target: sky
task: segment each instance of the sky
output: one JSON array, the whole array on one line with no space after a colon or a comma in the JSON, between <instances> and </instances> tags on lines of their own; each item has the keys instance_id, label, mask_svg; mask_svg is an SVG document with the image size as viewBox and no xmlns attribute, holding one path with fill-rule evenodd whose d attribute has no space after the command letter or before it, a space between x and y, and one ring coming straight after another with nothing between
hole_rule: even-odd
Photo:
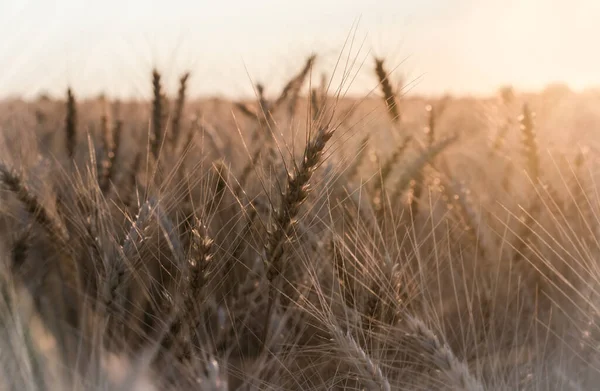
<instances>
[{"instance_id":1,"label":"sky","mask_svg":"<svg viewBox=\"0 0 600 391\"><path fill-rule=\"evenodd\" d=\"M594 0L275 0L175 0L163 1L141 0L0 0L0 96L13 95L32 97L43 92L62 95L69 84L81 96L105 93L109 96L143 98L150 95L150 71L155 66L163 73L167 89L176 91L179 74L191 70L190 91L192 95L222 95L234 97L252 94L252 83L261 82L274 94L313 51L319 56L312 76L316 84L323 73L334 76L332 86L338 86L347 74L344 90L352 94L366 94L378 85L372 73L373 56L385 57L395 80L404 80L410 92L429 94L489 94L505 83L527 90L541 89L547 83L564 82L575 89L600 86L600 51L597 46L600 29L600 1Z\"/></svg>"}]
</instances>

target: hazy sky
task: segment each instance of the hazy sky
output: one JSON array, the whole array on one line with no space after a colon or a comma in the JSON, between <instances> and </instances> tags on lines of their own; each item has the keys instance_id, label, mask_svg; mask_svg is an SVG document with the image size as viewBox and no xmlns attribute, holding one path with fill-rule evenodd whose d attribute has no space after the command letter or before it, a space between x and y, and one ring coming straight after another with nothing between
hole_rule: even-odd
<instances>
[{"instance_id":1,"label":"hazy sky","mask_svg":"<svg viewBox=\"0 0 600 391\"><path fill-rule=\"evenodd\" d=\"M512 83L523 88L536 89L549 82L564 81L576 89L600 84L600 51L596 40L600 37L600 0L276 0L176 0L162 1L140 0L0 0L0 95L13 94L31 95L43 91L61 94L69 83L81 94L93 94L103 91L113 95L147 96L149 92L149 72L155 63L163 71L171 88L175 88L178 74L187 69L192 71L191 89L193 93L239 95L251 91L250 79L264 82L271 91L278 88L284 79L301 66L304 58L312 51L322 54L317 72L333 70L340 51L354 24L358 21L352 54L358 58L357 68L366 57L366 64L353 82L351 92L364 93L377 85L371 73L373 54L389 57L389 68L397 66L396 74L415 81L414 91L429 93L487 93L506 83Z\"/></svg>"}]
</instances>

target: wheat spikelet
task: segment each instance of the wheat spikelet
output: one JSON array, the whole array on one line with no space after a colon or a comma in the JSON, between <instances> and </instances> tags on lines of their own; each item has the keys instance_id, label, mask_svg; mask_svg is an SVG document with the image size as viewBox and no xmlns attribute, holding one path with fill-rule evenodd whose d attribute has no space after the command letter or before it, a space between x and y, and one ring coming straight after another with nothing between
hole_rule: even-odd
<instances>
[{"instance_id":1,"label":"wheat spikelet","mask_svg":"<svg viewBox=\"0 0 600 391\"><path fill-rule=\"evenodd\" d=\"M390 82L389 76L385 69L383 59L375 58L375 72L380 84L381 89L386 107L391 119L395 123L401 122L401 117L398 108L396 95Z\"/></svg>"}]
</instances>

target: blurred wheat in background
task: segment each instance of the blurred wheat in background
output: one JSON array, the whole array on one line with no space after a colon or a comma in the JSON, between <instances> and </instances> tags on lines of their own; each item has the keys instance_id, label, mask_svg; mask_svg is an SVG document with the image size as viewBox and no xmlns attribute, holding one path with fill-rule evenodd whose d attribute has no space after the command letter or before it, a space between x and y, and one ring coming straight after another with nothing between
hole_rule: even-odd
<instances>
[{"instance_id":1,"label":"blurred wheat in background","mask_svg":"<svg viewBox=\"0 0 600 391\"><path fill-rule=\"evenodd\" d=\"M255 99L192 98L188 92L195 71L181 72L175 94L170 94L161 68L146 74L153 95L146 100L115 99L107 95L82 100L74 86L66 86L64 98L42 96L27 100L7 98L0 105L0 390L595 390L600 383L600 199L596 176L599 156L600 94L596 91L575 92L557 83L535 94L507 86L484 98L414 94L394 71L396 65L380 55L353 56L343 51L329 75L316 72L319 54L307 56L279 91L266 83L254 82ZM345 95L357 67L368 73L376 89L362 98ZM338 84L331 75L343 74Z\"/></svg>"}]
</instances>

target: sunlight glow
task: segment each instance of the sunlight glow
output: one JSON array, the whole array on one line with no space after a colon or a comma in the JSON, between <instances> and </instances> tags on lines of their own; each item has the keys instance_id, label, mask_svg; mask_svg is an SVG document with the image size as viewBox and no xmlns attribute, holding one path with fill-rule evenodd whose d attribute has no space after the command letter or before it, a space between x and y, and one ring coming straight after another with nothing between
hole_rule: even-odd
<instances>
[{"instance_id":1,"label":"sunlight glow","mask_svg":"<svg viewBox=\"0 0 600 391\"><path fill-rule=\"evenodd\" d=\"M419 78L412 92L427 93L490 93L503 84L511 83L521 89L539 89L550 82L565 82L576 90L600 84L600 54L594 49L593 40L600 32L600 2L593 0L450 0L429 0L406 2L395 0L352 0L342 1L326 0L282 1L268 0L194 1L190 0L150 1L141 0L92 2L76 0L4 0L0 2L0 94L34 95L42 91L61 95L67 84L73 84L81 94L94 94L104 91L112 95L147 96L148 72L156 63L174 85L178 74L187 68L193 72L191 90L193 94L243 95L251 91L250 77L275 86L300 65L311 51L321 54L320 69L331 72L341 48L354 23L358 22L354 49L364 42L360 53L368 62L370 52L387 58L407 80ZM354 82L350 92L362 94L374 87L375 81L366 69Z\"/></svg>"}]
</instances>

